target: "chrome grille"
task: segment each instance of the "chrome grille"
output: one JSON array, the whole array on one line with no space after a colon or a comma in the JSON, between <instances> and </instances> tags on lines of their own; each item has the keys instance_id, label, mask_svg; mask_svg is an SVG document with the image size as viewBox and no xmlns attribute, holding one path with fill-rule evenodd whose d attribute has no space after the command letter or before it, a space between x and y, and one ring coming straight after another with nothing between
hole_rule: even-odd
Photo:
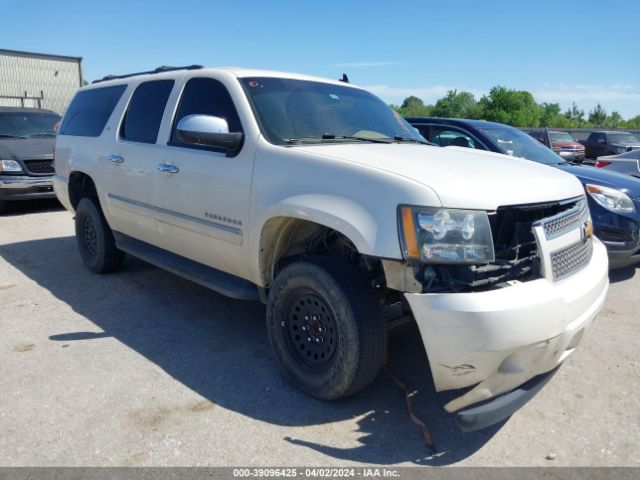
<instances>
[{"instance_id":1,"label":"chrome grille","mask_svg":"<svg viewBox=\"0 0 640 480\"><path fill-rule=\"evenodd\" d=\"M24 163L29 173L36 174L51 174L55 171L53 163L53 159L46 159L44 160L24 160Z\"/></svg>"},{"instance_id":2,"label":"chrome grille","mask_svg":"<svg viewBox=\"0 0 640 480\"><path fill-rule=\"evenodd\" d=\"M580 200L570 209L548 218L542 220L542 223L546 239L551 240L560 236L574 229L579 228L582 224L588 220L589 213L586 202L585 200Z\"/></svg>"},{"instance_id":3,"label":"chrome grille","mask_svg":"<svg viewBox=\"0 0 640 480\"><path fill-rule=\"evenodd\" d=\"M582 269L589 263L592 253L592 237L585 240L582 240L567 247L552 253L551 257L553 280L558 281L570 276Z\"/></svg>"}]
</instances>

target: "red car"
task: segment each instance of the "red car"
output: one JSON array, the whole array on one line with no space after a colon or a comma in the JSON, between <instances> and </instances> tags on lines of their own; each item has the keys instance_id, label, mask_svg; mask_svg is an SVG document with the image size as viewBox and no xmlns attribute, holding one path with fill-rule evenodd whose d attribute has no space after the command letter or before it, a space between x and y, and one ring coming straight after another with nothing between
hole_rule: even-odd
<instances>
[{"instance_id":1,"label":"red car","mask_svg":"<svg viewBox=\"0 0 640 480\"><path fill-rule=\"evenodd\" d=\"M551 140L551 146L552 150L566 160L571 161L582 162L585 157L585 147L574 139L568 132L553 130L549 130L549 136ZM549 141L548 141L544 130L532 130L527 132L530 135L544 144L548 146Z\"/></svg>"}]
</instances>

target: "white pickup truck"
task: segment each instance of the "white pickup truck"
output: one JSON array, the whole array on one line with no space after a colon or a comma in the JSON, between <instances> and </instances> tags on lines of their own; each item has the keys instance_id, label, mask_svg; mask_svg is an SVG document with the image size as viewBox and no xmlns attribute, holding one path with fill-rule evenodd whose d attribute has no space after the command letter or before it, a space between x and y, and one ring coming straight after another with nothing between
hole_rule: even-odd
<instances>
[{"instance_id":1,"label":"white pickup truck","mask_svg":"<svg viewBox=\"0 0 640 480\"><path fill-rule=\"evenodd\" d=\"M606 251L594 236L582 186L575 178L556 169L487 152L432 146L377 97L348 83L280 72L191 66L107 78L79 90L64 116L55 147L55 192L65 207L74 213L79 250L87 268L99 274L120 268L126 252L232 297L266 302L269 339L280 367L295 386L319 399L336 399L359 391L374 379L382 367L387 347L387 329L394 317L411 316L417 322L437 390L466 389L446 406L464 430L479 429L505 418L528 400L573 351L603 304L608 286Z\"/></svg>"}]
</instances>

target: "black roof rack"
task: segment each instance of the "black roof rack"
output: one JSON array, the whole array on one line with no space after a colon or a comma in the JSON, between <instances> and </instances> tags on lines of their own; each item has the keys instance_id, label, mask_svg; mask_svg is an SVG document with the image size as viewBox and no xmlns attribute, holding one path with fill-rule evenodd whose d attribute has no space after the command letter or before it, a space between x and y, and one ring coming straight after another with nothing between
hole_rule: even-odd
<instances>
[{"instance_id":1,"label":"black roof rack","mask_svg":"<svg viewBox=\"0 0 640 480\"><path fill-rule=\"evenodd\" d=\"M98 83L111 80L127 78L129 77L148 74L154 74L171 71L180 70L192 70L205 68L201 65L193 65L178 67L168 66L162 65L153 70L133 73L122 75L107 75L100 79L92 81L92 84Z\"/></svg>"}]
</instances>

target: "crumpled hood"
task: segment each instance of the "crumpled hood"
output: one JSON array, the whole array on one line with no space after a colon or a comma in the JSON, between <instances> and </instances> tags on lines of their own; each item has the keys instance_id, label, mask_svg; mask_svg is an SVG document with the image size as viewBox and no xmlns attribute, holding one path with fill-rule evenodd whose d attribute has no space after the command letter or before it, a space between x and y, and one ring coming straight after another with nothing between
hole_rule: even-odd
<instances>
[{"instance_id":1,"label":"crumpled hood","mask_svg":"<svg viewBox=\"0 0 640 480\"><path fill-rule=\"evenodd\" d=\"M292 147L303 152L356 163L411 179L428 187L436 193L445 207L493 210L501 206L556 201L584 195L584 191L580 183L574 176L551 167L504 155L460 147L441 147L413 144L326 144Z\"/></svg>"},{"instance_id":2,"label":"crumpled hood","mask_svg":"<svg viewBox=\"0 0 640 480\"><path fill-rule=\"evenodd\" d=\"M38 137L40 138L18 139L0 139L0 159L9 159L16 160L52 158L55 142L55 137Z\"/></svg>"}]
</instances>

